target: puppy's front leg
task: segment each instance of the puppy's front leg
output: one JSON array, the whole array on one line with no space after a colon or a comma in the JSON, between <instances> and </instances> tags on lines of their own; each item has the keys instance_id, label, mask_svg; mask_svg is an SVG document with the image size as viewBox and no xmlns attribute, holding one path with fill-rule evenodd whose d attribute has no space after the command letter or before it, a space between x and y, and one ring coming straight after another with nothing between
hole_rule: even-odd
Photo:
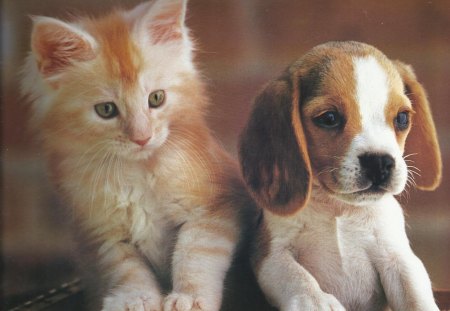
<instances>
[{"instance_id":1,"label":"puppy's front leg","mask_svg":"<svg viewBox=\"0 0 450 311\"><path fill-rule=\"evenodd\" d=\"M291 253L286 249L276 249L272 248L269 253L265 258L261 258L259 265L255 267L255 272L261 287L269 301L282 311L296 311L305 310L316 311L329 310L340 311L345 310L339 301L333 296L322 291L318 283L310 273L294 259Z\"/></svg>"},{"instance_id":2,"label":"puppy's front leg","mask_svg":"<svg viewBox=\"0 0 450 311\"><path fill-rule=\"evenodd\" d=\"M438 311L439 309L434 300L430 280L422 262L412 251L408 245L401 250L389 251L383 256L384 261L378 268L380 276L389 305L396 311Z\"/></svg>"},{"instance_id":3,"label":"puppy's front leg","mask_svg":"<svg viewBox=\"0 0 450 311\"><path fill-rule=\"evenodd\" d=\"M392 309L396 311L430 311L439 310L435 303L431 286L431 282L423 264L420 260L413 252L411 248L406 234L403 213L399 205L395 204L387 209L382 209L383 214L380 214L380 223L375 235L377 238L377 247L371 249L376 252L371 255L374 260L375 265L378 272L389 304Z\"/></svg>"}]
</instances>

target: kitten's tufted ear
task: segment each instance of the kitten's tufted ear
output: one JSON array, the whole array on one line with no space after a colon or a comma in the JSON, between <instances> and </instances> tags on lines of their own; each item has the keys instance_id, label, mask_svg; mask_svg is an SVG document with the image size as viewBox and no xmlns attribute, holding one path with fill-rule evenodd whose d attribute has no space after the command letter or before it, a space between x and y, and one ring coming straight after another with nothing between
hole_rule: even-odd
<instances>
[{"instance_id":1,"label":"kitten's tufted ear","mask_svg":"<svg viewBox=\"0 0 450 311\"><path fill-rule=\"evenodd\" d=\"M88 34L72 25L68 24L57 19L46 17L38 16L32 18L33 22L33 27L31 39L31 47L36 60L39 72L46 78L51 78L56 76L73 63L91 60L95 57L94 49L95 43L94 39Z\"/></svg>"},{"instance_id":2,"label":"kitten's tufted ear","mask_svg":"<svg viewBox=\"0 0 450 311\"><path fill-rule=\"evenodd\" d=\"M293 214L305 205L308 200L311 190L311 166L307 150L307 146L299 111L299 83L290 78L290 73L288 72L278 79L269 83L260 95L256 98L253 110L246 128L241 136L239 155L243 176L252 195L259 205L279 215Z\"/></svg>"},{"instance_id":3,"label":"kitten's tufted ear","mask_svg":"<svg viewBox=\"0 0 450 311\"><path fill-rule=\"evenodd\" d=\"M430 107L425 90L418 81L411 66L405 64L399 61L394 62L403 81L406 96L410 99L413 109L415 112L412 118L412 125L411 130L406 139L405 154L410 154L413 161L413 166L420 170L419 175L415 180L417 188L424 190L434 190L440 184L442 176L442 163L439 145L435 126L433 120Z\"/></svg>"},{"instance_id":4,"label":"kitten's tufted ear","mask_svg":"<svg viewBox=\"0 0 450 311\"><path fill-rule=\"evenodd\" d=\"M161 44L177 42L189 42L187 27L185 25L185 20L187 4L187 0L156 0L151 2L142 4L133 10L132 14L142 15L138 23L138 27L150 36L151 44Z\"/></svg>"}]
</instances>

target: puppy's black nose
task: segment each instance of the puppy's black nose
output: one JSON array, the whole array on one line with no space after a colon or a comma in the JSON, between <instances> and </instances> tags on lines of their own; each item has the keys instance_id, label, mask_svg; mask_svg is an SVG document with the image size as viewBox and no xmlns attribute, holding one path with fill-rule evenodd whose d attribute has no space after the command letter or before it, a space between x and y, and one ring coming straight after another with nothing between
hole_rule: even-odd
<instances>
[{"instance_id":1,"label":"puppy's black nose","mask_svg":"<svg viewBox=\"0 0 450 311\"><path fill-rule=\"evenodd\" d=\"M395 166L395 161L393 157L389 155L385 154L368 154L370 153L359 156L359 160L364 173L365 173L366 178L373 182L373 186L378 186L382 185L388 181L391 175L392 170Z\"/></svg>"}]
</instances>

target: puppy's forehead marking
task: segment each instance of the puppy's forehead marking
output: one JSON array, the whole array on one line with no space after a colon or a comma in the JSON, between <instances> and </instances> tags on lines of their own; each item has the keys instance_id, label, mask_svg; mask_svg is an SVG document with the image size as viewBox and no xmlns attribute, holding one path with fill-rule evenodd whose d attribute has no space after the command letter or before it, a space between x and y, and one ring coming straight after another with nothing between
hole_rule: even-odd
<instances>
[{"instance_id":1,"label":"puppy's forehead marking","mask_svg":"<svg viewBox=\"0 0 450 311\"><path fill-rule=\"evenodd\" d=\"M359 109L362 127L362 132L356 136L353 142L353 149L356 153L367 152L373 152L388 153L394 156L399 156L400 152L395 133L390 120L387 119L386 110L389 104L390 89L390 78L387 70L375 56L369 56L353 58L355 82L355 99Z\"/></svg>"},{"instance_id":2,"label":"puppy's forehead marking","mask_svg":"<svg viewBox=\"0 0 450 311\"><path fill-rule=\"evenodd\" d=\"M363 127L367 126L374 122L386 122L384 113L388 100L389 91L388 82L388 77L386 72L374 56L368 56L366 57L359 57L353 59L354 66L356 90L356 101L359 107Z\"/></svg>"}]
</instances>

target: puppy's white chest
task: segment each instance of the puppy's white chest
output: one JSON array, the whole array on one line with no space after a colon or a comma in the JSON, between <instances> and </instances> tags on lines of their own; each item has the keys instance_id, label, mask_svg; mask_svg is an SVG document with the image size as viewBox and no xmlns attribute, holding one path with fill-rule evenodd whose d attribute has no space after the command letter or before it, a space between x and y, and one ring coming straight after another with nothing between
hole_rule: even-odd
<instances>
[{"instance_id":1,"label":"puppy's white chest","mask_svg":"<svg viewBox=\"0 0 450 311\"><path fill-rule=\"evenodd\" d=\"M318 282L322 290L333 295L346 306L347 310L371 310L369 306L382 305L384 300L378 275L368 253L369 248L373 245L374 239L371 220L363 215L344 215L336 217L328 214L317 213L313 210L309 211L301 212L298 220L299 230L295 238L291 240L294 258L313 275Z\"/></svg>"}]
</instances>

